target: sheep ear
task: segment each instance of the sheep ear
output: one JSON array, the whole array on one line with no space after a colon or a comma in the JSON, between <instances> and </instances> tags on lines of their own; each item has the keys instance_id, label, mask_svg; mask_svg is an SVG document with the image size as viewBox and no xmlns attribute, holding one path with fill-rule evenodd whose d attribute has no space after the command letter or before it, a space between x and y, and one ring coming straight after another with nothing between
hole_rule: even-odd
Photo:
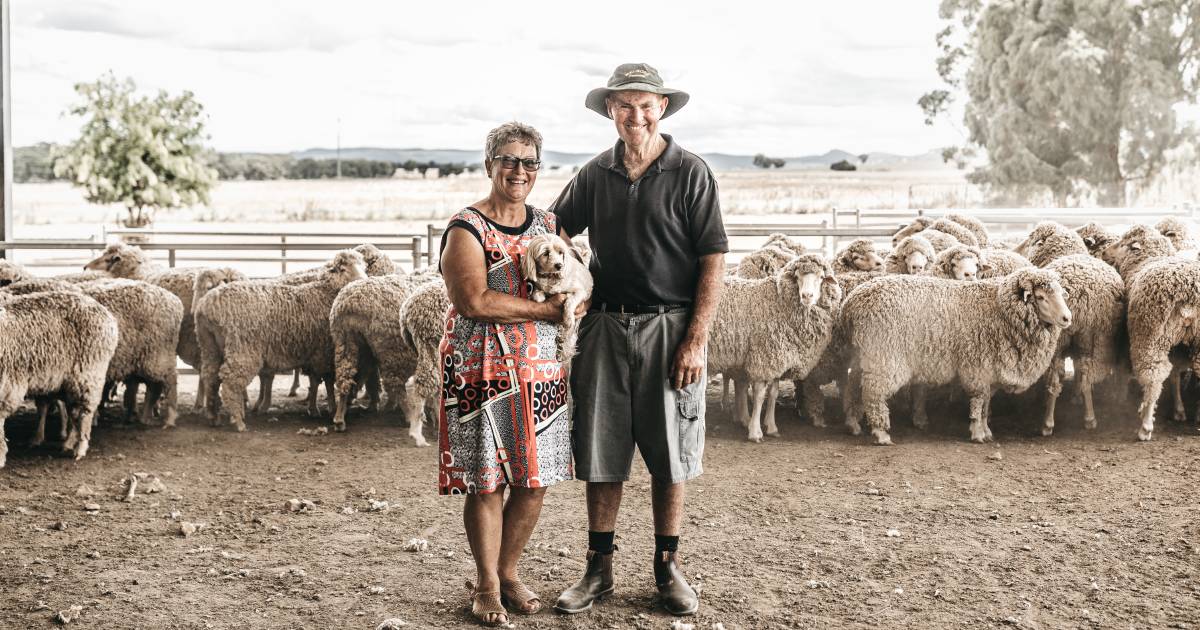
<instances>
[{"instance_id":1,"label":"sheep ear","mask_svg":"<svg viewBox=\"0 0 1200 630\"><path fill-rule=\"evenodd\" d=\"M1092 248L1096 246L1097 242L1096 237L1092 236L1088 236L1083 239L1086 246Z\"/></svg>"},{"instance_id":2,"label":"sheep ear","mask_svg":"<svg viewBox=\"0 0 1200 630\"><path fill-rule=\"evenodd\" d=\"M980 261L978 265L978 269L982 272L986 271L990 272L994 269L993 265L987 262Z\"/></svg>"},{"instance_id":3,"label":"sheep ear","mask_svg":"<svg viewBox=\"0 0 1200 630\"><path fill-rule=\"evenodd\" d=\"M1136 241L1129 244L1128 247L1131 250L1135 251L1139 251L1142 249L1142 245L1140 241Z\"/></svg>"},{"instance_id":4,"label":"sheep ear","mask_svg":"<svg viewBox=\"0 0 1200 630\"><path fill-rule=\"evenodd\" d=\"M1032 301L1033 295L1033 291L1028 289L1022 288L1022 301L1028 303Z\"/></svg>"}]
</instances>

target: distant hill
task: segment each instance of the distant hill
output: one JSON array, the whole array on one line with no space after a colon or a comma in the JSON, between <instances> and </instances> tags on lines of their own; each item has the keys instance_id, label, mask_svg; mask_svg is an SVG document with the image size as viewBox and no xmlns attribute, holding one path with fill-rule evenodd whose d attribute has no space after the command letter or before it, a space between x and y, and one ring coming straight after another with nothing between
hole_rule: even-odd
<instances>
[{"instance_id":1,"label":"distant hill","mask_svg":"<svg viewBox=\"0 0 1200 630\"><path fill-rule=\"evenodd\" d=\"M940 150L934 149L922 154L912 155L902 155L879 152L869 153L866 165L860 164L858 155L837 148L823 154L783 158L786 162L785 169L828 169L831 164L842 160L846 160L867 170L906 170L952 168L942 162ZM452 149L350 147L341 149L341 158L346 159L358 159L381 160L399 163L408 161L450 163L459 162L469 164L481 162L481 151ZM753 164L753 156L721 153L702 153L701 156L713 170L720 171L757 169ZM596 153L574 153L547 151L542 158L548 163L555 166L571 167L584 164L593 157ZM332 159L337 155L336 149L312 148L290 154L293 158Z\"/></svg>"}]
</instances>

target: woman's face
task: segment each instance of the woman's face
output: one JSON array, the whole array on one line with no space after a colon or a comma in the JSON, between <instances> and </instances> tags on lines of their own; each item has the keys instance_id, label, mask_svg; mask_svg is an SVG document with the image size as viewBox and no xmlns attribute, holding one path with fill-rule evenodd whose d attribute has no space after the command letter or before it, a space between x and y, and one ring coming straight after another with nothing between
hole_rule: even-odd
<instances>
[{"instance_id":1,"label":"woman's face","mask_svg":"<svg viewBox=\"0 0 1200 630\"><path fill-rule=\"evenodd\" d=\"M501 157L511 157L520 160L537 160L537 153L534 146L518 142L511 142L500 147L492 158L489 165L489 174L492 181L492 195L501 199L514 202L523 202L531 191L536 180L537 172L526 169L524 165L518 161L513 168L506 167Z\"/></svg>"}]
</instances>

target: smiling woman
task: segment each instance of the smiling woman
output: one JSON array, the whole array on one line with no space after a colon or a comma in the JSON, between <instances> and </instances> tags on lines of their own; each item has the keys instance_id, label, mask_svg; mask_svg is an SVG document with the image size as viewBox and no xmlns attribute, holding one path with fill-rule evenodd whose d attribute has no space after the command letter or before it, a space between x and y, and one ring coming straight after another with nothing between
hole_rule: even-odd
<instances>
[{"instance_id":1,"label":"smiling woman","mask_svg":"<svg viewBox=\"0 0 1200 630\"><path fill-rule=\"evenodd\" d=\"M452 216L442 242L441 266L451 304L441 345L442 403L439 407L439 489L442 494L465 494L464 523L478 574L472 594L472 614L484 625L506 624L509 612L532 613L543 607L539 596L523 585L517 574L517 562L536 524L546 487L572 477L566 377L558 356L556 323L562 319L563 294L539 303L529 299L529 286L519 270L531 238L544 234L557 239L559 229L555 215L526 204L541 165L541 135L532 127L511 121L489 132L485 148L485 169L491 181L490 195ZM502 501L506 486L510 490L507 505Z\"/></svg>"}]
</instances>

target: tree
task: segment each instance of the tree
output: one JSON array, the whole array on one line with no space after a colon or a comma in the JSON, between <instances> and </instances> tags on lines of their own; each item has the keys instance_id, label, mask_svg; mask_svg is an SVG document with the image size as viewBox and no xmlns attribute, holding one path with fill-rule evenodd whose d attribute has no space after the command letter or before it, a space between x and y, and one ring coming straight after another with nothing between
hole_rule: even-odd
<instances>
[{"instance_id":1,"label":"tree","mask_svg":"<svg viewBox=\"0 0 1200 630\"><path fill-rule=\"evenodd\" d=\"M856 171L857 167L853 164L847 160L844 159L837 162L831 164L830 169L837 171Z\"/></svg>"},{"instance_id":2,"label":"tree","mask_svg":"<svg viewBox=\"0 0 1200 630\"><path fill-rule=\"evenodd\" d=\"M1200 3L1190 0L942 0L940 15L948 24L936 37L941 51L936 67L946 86L923 95L918 102L929 124L950 111L957 95L965 92L967 146L945 151L943 156L961 162L977 148L986 154L988 162L967 176L995 196L1019 202L1049 193L1060 206L1092 198L1103 205L1124 206L1129 187L1147 186L1163 169L1172 150L1196 139L1196 129L1178 118L1176 105L1196 102L1200 61Z\"/></svg>"},{"instance_id":3,"label":"tree","mask_svg":"<svg viewBox=\"0 0 1200 630\"><path fill-rule=\"evenodd\" d=\"M204 134L203 107L188 90L174 97L161 90L155 97L137 96L132 79L119 81L110 73L91 83L80 83L74 87L82 100L66 112L85 119L79 138L55 154L55 174L84 189L86 199L94 204L124 203L128 214L123 224L130 227L144 227L152 222L156 210L209 202L209 191L217 178L217 171L209 166L203 142L208 137Z\"/></svg>"},{"instance_id":4,"label":"tree","mask_svg":"<svg viewBox=\"0 0 1200 630\"><path fill-rule=\"evenodd\" d=\"M755 155L752 162L755 166L766 169L769 168L782 168L786 163L786 161L780 158L771 158L760 153Z\"/></svg>"}]
</instances>

